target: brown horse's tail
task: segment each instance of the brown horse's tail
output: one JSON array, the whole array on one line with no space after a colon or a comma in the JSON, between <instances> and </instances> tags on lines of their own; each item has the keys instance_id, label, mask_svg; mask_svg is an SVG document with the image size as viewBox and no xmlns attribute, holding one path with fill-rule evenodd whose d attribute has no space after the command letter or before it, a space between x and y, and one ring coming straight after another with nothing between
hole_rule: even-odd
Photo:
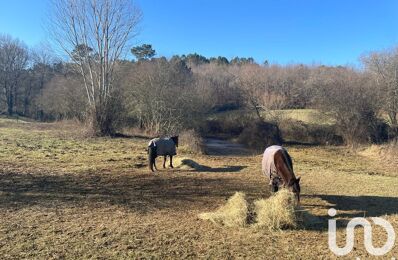
<instances>
[{"instance_id":1,"label":"brown horse's tail","mask_svg":"<svg viewBox=\"0 0 398 260\"><path fill-rule=\"evenodd\" d=\"M153 142L148 146L148 155L149 169L153 172L154 172L153 165L154 167L156 157L157 157L156 147Z\"/></svg>"}]
</instances>

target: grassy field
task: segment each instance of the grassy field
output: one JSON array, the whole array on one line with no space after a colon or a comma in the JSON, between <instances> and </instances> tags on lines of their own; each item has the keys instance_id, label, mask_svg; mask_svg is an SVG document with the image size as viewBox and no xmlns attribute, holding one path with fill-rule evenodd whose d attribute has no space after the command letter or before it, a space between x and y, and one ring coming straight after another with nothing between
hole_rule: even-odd
<instances>
[{"instance_id":1,"label":"grassy field","mask_svg":"<svg viewBox=\"0 0 398 260\"><path fill-rule=\"evenodd\" d=\"M345 235L344 222L356 216L374 217L380 216L390 220L396 231L398 226L398 173L393 163L383 164L381 159L371 153L357 153L343 147L291 146L287 148L293 158L296 175L302 176L302 206L321 221L314 223L303 223L298 229L273 232L256 228L228 228L198 219L198 213L213 211L237 191L245 192L249 201L269 197L266 179L260 173L261 155L241 156L219 155L215 156L182 154L205 166L202 171L182 169L164 169L153 175L147 168L145 147L148 140L142 137L122 138L83 138L79 128L68 124L47 124L0 119L0 255L2 259L71 259L76 258L95 259L126 258L177 259L196 258L219 259L243 258L258 259L325 259L336 258L327 247L327 210L331 207L338 209L338 240L343 244ZM348 257L371 258L363 246L362 230L357 230L355 250ZM381 246L387 237L383 230L374 229L373 235L374 245ZM396 245L387 257L398 256L398 249Z\"/></svg>"}]
</instances>

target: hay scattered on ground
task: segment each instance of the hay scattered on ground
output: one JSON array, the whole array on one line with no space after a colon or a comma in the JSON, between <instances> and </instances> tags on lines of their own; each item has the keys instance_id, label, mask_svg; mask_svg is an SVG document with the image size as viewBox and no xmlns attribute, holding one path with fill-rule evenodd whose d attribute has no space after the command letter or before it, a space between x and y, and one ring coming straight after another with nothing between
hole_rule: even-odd
<instances>
[{"instance_id":1,"label":"hay scattered on ground","mask_svg":"<svg viewBox=\"0 0 398 260\"><path fill-rule=\"evenodd\" d=\"M175 161L175 165L178 169L179 168L186 170L195 170L199 171L201 170L205 170L206 167L201 165L193 160L189 158L185 157L181 157L183 158L176 158Z\"/></svg>"},{"instance_id":2,"label":"hay scattered on ground","mask_svg":"<svg viewBox=\"0 0 398 260\"><path fill-rule=\"evenodd\" d=\"M218 209L214 212L203 213L199 215L199 218L205 220L209 220L214 223L224 225L230 227L243 227L247 225L248 205L245 198L245 194L241 192L236 192L233 196L229 198L226 204Z\"/></svg>"},{"instance_id":3,"label":"hay scattered on ground","mask_svg":"<svg viewBox=\"0 0 398 260\"><path fill-rule=\"evenodd\" d=\"M285 228L295 228L297 224L295 213L294 203L295 199L293 193L285 189L282 189L274 195L267 199L258 200L253 203L255 204L256 222L255 226L258 227L266 228L270 230L279 230Z\"/></svg>"}]
</instances>

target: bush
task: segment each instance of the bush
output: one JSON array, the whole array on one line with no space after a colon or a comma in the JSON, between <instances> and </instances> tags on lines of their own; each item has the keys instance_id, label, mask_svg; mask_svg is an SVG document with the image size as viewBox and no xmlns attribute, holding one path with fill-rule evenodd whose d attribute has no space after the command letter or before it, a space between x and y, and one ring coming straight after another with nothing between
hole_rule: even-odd
<instances>
[{"instance_id":1,"label":"bush","mask_svg":"<svg viewBox=\"0 0 398 260\"><path fill-rule=\"evenodd\" d=\"M196 154L204 154L204 142L202 137L195 130L191 129L190 130L186 130L182 132L179 136L180 149L186 152Z\"/></svg>"},{"instance_id":2,"label":"bush","mask_svg":"<svg viewBox=\"0 0 398 260\"><path fill-rule=\"evenodd\" d=\"M243 126L239 125L235 122L229 120L221 119L211 119L213 120L208 120L200 127L200 131L203 135L210 136L211 136L234 137L239 135L243 130Z\"/></svg>"},{"instance_id":3,"label":"bush","mask_svg":"<svg viewBox=\"0 0 398 260\"><path fill-rule=\"evenodd\" d=\"M340 145L345 142L341 136L337 135L335 126L331 125L323 125L307 124L303 122L289 119L286 119L279 122L278 125L281 131L284 140L286 141L293 142L310 144L329 145Z\"/></svg>"},{"instance_id":4,"label":"bush","mask_svg":"<svg viewBox=\"0 0 398 260\"><path fill-rule=\"evenodd\" d=\"M375 96L378 94L375 92L373 79L368 74L360 73L354 70L341 69L343 68L322 68L319 75L323 75L318 79L314 79L314 86L317 86L317 102L320 109L329 114L334 118L337 132L343 137L346 144L352 146L356 146L360 144L372 142L373 139L380 139L378 127L377 118L378 105Z\"/></svg>"},{"instance_id":5,"label":"bush","mask_svg":"<svg viewBox=\"0 0 398 260\"><path fill-rule=\"evenodd\" d=\"M381 143L387 142L393 135L390 127L387 123L382 120L378 119L374 120L373 126L370 130L370 139L372 143L380 144Z\"/></svg>"},{"instance_id":6,"label":"bush","mask_svg":"<svg viewBox=\"0 0 398 260\"><path fill-rule=\"evenodd\" d=\"M238 142L256 150L263 150L267 147L271 145L282 144L283 140L279 129L277 125L272 123L259 121L256 121L249 124L241 133L238 138Z\"/></svg>"}]
</instances>

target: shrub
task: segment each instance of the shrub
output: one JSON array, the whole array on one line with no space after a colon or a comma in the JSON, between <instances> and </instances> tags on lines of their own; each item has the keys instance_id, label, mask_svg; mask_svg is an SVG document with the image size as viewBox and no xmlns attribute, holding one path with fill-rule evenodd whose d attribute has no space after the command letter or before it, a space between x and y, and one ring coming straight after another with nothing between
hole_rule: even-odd
<instances>
[{"instance_id":1,"label":"shrub","mask_svg":"<svg viewBox=\"0 0 398 260\"><path fill-rule=\"evenodd\" d=\"M259 121L254 121L247 126L238 137L238 142L256 150L262 150L266 147L272 145L278 144L282 144L283 140L279 129L277 125L272 123Z\"/></svg>"},{"instance_id":2,"label":"shrub","mask_svg":"<svg viewBox=\"0 0 398 260\"><path fill-rule=\"evenodd\" d=\"M179 136L180 149L186 152L196 154L204 154L204 143L203 139L199 134L199 133L192 129L188 130L186 130L182 132Z\"/></svg>"},{"instance_id":3,"label":"shrub","mask_svg":"<svg viewBox=\"0 0 398 260\"><path fill-rule=\"evenodd\" d=\"M200 131L202 135L211 136L234 137L238 136L243 130L245 128L236 121L234 121L227 119L211 119L213 120L208 120L201 126Z\"/></svg>"},{"instance_id":4,"label":"shrub","mask_svg":"<svg viewBox=\"0 0 398 260\"><path fill-rule=\"evenodd\" d=\"M340 145L344 143L343 138L336 133L336 127L333 125L323 125L307 124L303 122L290 119L285 119L277 123L281 131L284 141L310 144L315 144L326 145L324 144L333 145Z\"/></svg>"},{"instance_id":5,"label":"shrub","mask_svg":"<svg viewBox=\"0 0 398 260\"><path fill-rule=\"evenodd\" d=\"M203 136L215 136L227 138L234 138L238 137L247 125L254 120L253 114L251 114L244 110L240 111L236 111L229 113L230 112L215 115L214 118L206 120L200 127L200 131Z\"/></svg>"},{"instance_id":6,"label":"shrub","mask_svg":"<svg viewBox=\"0 0 398 260\"><path fill-rule=\"evenodd\" d=\"M374 143L378 144L386 142L391 138L393 138L393 132L388 124L382 120L378 119L376 119L371 126L372 126L369 131L370 133L370 139L372 143Z\"/></svg>"}]
</instances>

